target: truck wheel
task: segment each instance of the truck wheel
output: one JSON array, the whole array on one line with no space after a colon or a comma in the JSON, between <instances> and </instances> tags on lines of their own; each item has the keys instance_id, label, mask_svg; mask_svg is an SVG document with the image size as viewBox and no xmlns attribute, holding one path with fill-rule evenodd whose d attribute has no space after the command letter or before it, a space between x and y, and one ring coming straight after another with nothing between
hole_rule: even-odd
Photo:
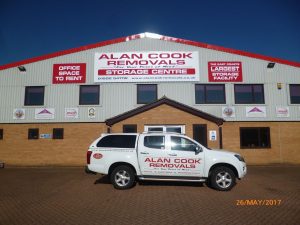
<instances>
[{"instance_id":1,"label":"truck wheel","mask_svg":"<svg viewBox=\"0 0 300 225\"><path fill-rule=\"evenodd\" d=\"M112 172L110 178L111 182L116 189L128 189L132 187L134 185L135 181L135 174L131 167L125 166L117 166Z\"/></svg>"},{"instance_id":2,"label":"truck wheel","mask_svg":"<svg viewBox=\"0 0 300 225\"><path fill-rule=\"evenodd\" d=\"M236 183L236 178L232 170L227 167L221 166L223 167L218 167L213 170L210 177L210 183L213 188L220 191L228 191L232 189Z\"/></svg>"}]
</instances>

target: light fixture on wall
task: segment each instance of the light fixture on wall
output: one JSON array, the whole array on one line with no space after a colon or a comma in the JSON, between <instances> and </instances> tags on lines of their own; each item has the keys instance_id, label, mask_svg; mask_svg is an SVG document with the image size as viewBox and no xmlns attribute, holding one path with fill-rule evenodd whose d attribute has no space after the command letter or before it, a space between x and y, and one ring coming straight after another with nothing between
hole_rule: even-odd
<instances>
[{"instance_id":1,"label":"light fixture on wall","mask_svg":"<svg viewBox=\"0 0 300 225\"><path fill-rule=\"evenodd\" d=\"M282 89L282 83L277 83L277 89L280 90Z\"/></svg>"},{"instance_id":2,"label":"light fixture on wall","mask_svg":"<svg viewBox=\"0 0 300 225\"><path fill-rule=\"evenodd\" d=\"M18 66L19 71L22 72L26 72L26 68L23 66Z\"/></svg>"},{"instance_id":3,"label":"light fixture on wall","mask_svg":"<svg viewBox=\"0 0 300 225\"><path fill-rule=\"evenodd\" d=\"M271 69L274 68L275 64L274 62L269 62L267 66L267 68Z\"/></svg>"}]
</instances>

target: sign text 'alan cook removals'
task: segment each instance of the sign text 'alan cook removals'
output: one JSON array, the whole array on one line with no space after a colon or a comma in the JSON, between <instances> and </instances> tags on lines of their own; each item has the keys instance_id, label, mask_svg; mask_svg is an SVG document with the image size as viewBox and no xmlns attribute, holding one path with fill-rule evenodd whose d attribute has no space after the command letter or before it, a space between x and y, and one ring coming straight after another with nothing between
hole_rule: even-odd
<instances>
[{"instance_id":1,"label":"sign text 'alan cook removals'","mask_svg":"<svg viewBox=\"0 0 300 225\"><path fill-rule=\"evenodd\" d=\"M153 81L157 82L172 81L199 81L199 71L198 52L138 52L116 53L95 53L95 61L94 82L142 82Z\"/></svg>"},{"instance_id":2,"label":"sign text 'alan cook removals'","mask_svg":"<svg viewBox=\"0 0 300 225\"><path fill-rule=\"evenodd\" d=\"M242 74L242 66L241 62L208 62L208 68L209 82L241 82L243 81Z\"/></svg>"}]
</instances>

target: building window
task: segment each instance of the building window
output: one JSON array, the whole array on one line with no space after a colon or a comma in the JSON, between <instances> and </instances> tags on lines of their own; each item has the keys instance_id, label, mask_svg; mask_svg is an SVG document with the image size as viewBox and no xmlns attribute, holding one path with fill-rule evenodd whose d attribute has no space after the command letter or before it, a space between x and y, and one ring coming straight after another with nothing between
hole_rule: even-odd
<instances>
[{"instance_id":1,"label":"building window","mask_svg":"<svg viewBox=\"0 0 300 225\"><path fill-rule=\"evenodd\" d=\"M39 129L37 128L32 128L28 129L28 139L39 139Z\"/></svg>"},{"instance_id":2,"label":"building window","mask_svg":"<svg viewBox=\"0 0 300 225\"><path fill-rule=\"evenodd\" d=\"M82 105L97 105L99 104L100 86L98 85L81 85L80 88L80 95L79 104Z\"/></svg>"},{"instance_id":3,"label":"building window","mask_svg":"<svg viewBox=\"0 0 300 225\"><path fill-rule=\"evenodd\" d=\"M235 103L238 104L263 104L265 103L264 96L264 88L262 84L236 84L234 85L235 99Z\"/></svg>"},{"instance_id":4,"label":"building window","mask_svg":"<svg viewBox=\"0 0 300 225\"><path fill-rule=\"evenodd\" d=\"M3 140L3 129L0 129L0 140Z\"/></svg>"},{"instance_id":5,"label":"building window","mask_svg":"<svg viewBox=\"0 0 300 225\"><path fill-rule=\"evenodd\" d=\"M25 101L24 105L27 106L33 106L44 105L44 93L45 87L43 86L29 86L25 87Z\"/></svg>"},{"instance_id":6,"label":"building window","mask_svg":"<svg viewBox=\"0 0 300 225\"><path fill-rule=\"evenodd\" d=\"M268 127L241 127L240 130L240 147L243 148L271 148L270 133L270 128Z\"/></svg>"},{"instance_id":7,"label":"building window","mask_svg":"<svg viewBox=\"0 0 300 225\"><path fill-rule=\"evenodd\" d=\"M137 133L137 125L133 124L129 125L123 125L123 133Z\"/></svg>"},{"instance_id":8,"label":"building window","mask_svg":"<svg viewBox=\"0 0 300 225\"><path fill-rule=\"evenodd\" d=\"M153 84L144 84L140 85L137 85L137 104L147 104L153 102L157 100L157 85Z\"/></svg>"},{"instance_id":9,"label":"building window","mask_svg":"<svg viewBox=\"0 0 300 225\"><path fill-rule=\"evenodd\" d=\"M183 134L185 133L185 126L183 125L148 125L144 127L144 131L147 132L173 132Z\"/></svg>"},{"instance_id":10,"label":"building window","mask_svg":"<svg viewBox=\"0 0 300 225\"><path fill-rule=\"evenodd\" d=\"M52 135L53 139L64 139L64 129L62 128L53 128L53 137Z\"/></svg>"},{"instance_id":11,"label":"building window","mask_svg":"<svg viewBox=\"0 0 300 225\"><path fill-rule=\"evenodd\" d=\"M300 84L290 84L289 88L290 92L290 103L293 104L300 104Z\"/></svg>"},{"instance_id":12,"label":"building window","mask_svg":"<svg viewBox=\"0 0 300 225\"><path fill-rule=\"evenodd\" d=\"M195 100L196 104L224 104L226 103L225 96L225 85L223 84L214 84L210 85L206 84L196 84L195 87Z\"/></svg>"}]
</instances>

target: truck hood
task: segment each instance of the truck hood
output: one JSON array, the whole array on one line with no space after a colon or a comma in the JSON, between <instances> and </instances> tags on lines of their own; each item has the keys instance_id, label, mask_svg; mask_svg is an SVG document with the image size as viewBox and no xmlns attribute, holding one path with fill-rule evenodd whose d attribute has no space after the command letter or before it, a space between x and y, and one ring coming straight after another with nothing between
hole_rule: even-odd
<instances>
[{"instance_id":1,"label":"truck hood","mask_svg":"<svg viewBox=\"0 0 300 225\"><path fill-rule=\"evenodd\" d=\"M210 151L217 154L234 155L237 154L239 155L240 154L224 149L211 149Z\"/></svg>"},{"instance_id":2,"label":"truck hood","mask_svg":"<svg viewBox=\"0 0 300 225\"><path fill-rule=\"evenodd\" d=\"M206 157L209 157L211 160L216 161L228 160L232 160L232 159L236 160L235 154L240 155L240 154L233 152L225 150L215 149L211 149L213 150L207 150L205 153Z\"/></svg>"}]
</instances>

